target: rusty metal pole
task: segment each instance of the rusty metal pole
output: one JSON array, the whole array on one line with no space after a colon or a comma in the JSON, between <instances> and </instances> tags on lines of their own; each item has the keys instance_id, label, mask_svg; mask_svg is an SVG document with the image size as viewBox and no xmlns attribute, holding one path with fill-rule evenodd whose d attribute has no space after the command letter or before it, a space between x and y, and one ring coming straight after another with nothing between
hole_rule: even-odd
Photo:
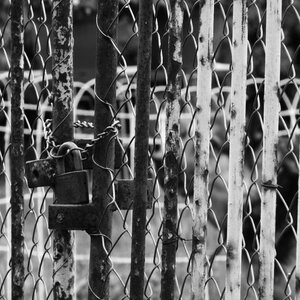
<instances>
[{"instance_id":1,"label":"rusty metal pole","mask_svg":"<svg viewBox=\"0 0 300 300\"><path fill-rule=\"evenodd\" d=\"M164 201L163 236L162 255L162 268L161 291L161 299L168 300L174 299L175 285L176 252L178 243L177 234L177 214L178 192L178 178L180 169L178 160L180 155L180 126L179 122L180 114L180 105L179 101L181 94L181 89L180 72L182 64L182 32L184 12L182 0L170 0L171 11L169 33L169 40L168 53L169 57L168 64L168 83L166 117L166 150L164 164L164 193Z\"/></svg>"},{"instance_id":2,"label":"rusty metal pole","mask_svg":"<svg viewBox=\"0 0 300 300\"><path fill-rule=\"evenodd\" d=\"M93 175L92 201L98 213L100 220L98 231L91 235L89 283L88 300L105 299L109 300L109 276L110 266L108 253L111 246L112 212L110 205L112 198L111 183L112 185L112 172L114 168L114 142L109 142L110 136L106 140L95 144L93 158L94 160ZM95 137L104 131L106 127L111 125L113 121L113 109L116 105L116 93L115 80L117 68L117 53L113 41L116 42L117 36L117 28L118 0L113 0L109 1L103 0L99 0L97 4L97 28L97 48L95 100L95 115L94 122L95 126L94 133Z\"/></svg>"},{"instance_id":3,"label":"rusty metal pole","mask_svg":"<svg viewBox=\"0 0 300 300\"><path fill-rule=\"evenodd\" d=\"M24 165L24 115L23 106L24 102L23 79L24 57L23 59L24 43L23 3L24 1L12 0L11 5L11 40L12 44L11 65L11 88L12 92L11 105L11 143L10 150L11 172L11 212L12 220L11 233L12 237L11 246L12 287L11 295L14 300L24 299L24 234L23 230L24 220L24 205L23 184L25 172Z\"/></svg>"},{"instance_id":4,"label":"rusty metal pole","mask_svg":"<svg viewBox=\"0 0 300 300\"><path fill-rule=\"evenodd\" d=\"M73 5L72 0L53 0L52 28L53 42L53 67L52 71L53 81L52 93L53 97L53 136L56 144L59 145L67 141L72 141L74 132L73 127L73 15ZM74 276L75 278L73 248L75 239L74 232L66 230L53 230L54 257L54 272L53 276L54 284L54 299L59 300L70 300L74 298Z\"/></svg>"},{"instance_id":5,"label":"rusty metal pole","mask_svg":"<svg viewBox=\"0 0 300 300\"><path fill-rule=\"evenodd\" d=\"M151 65L152 43L152 26L153 20L152 5L152 1L141 1L139 7L139 39L138 56L137 91L136 114L135 141L135 153L134 184L135 190L133 206L132 237L130 295L130 299L135 300L143 299L144 287L145 242L147 192L147 180L149 137L150 84L151 82Z\"/></svg>"}]
</instances>

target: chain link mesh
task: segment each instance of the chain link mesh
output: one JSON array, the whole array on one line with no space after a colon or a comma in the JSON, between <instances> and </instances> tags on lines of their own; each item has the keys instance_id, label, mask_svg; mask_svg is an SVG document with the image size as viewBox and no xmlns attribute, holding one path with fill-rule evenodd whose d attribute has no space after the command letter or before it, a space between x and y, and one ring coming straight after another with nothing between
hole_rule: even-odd
<instances>
[{"instance_id":1,"label":"chain link mesh","mask_svg":"<svg viewBox=\"0 0 300 300\"><path fill-rule=\"evenodd\" d=\"M275 299L293 299L295 292L295 260L296 262L299 147L298 111L299 107L299 60L300 6L297 1L283 0L281 59L280 104L278 151L278 186L272 186L277 192L275 283ZM214 6L213 78L212 82L209 175L209 198L207 236L207 299L224 299L226 259L226 241L228 186L230 101L232 65L232 1L216 0ZM266 1L248 1L248 53L245 156L244 175L242 272L241 299L258 299L259 244L261 192L264 185L270 187L270 183L263 182L261 177L264 122L263 118ZM147 212L146 238L145 299L158 299L161 291L161 274L163 234L164 161L166 136L167 76L167 49L169 30L170 7L168 1L154 1L153 8L154 17L150 117L149 177L153 178L153 205ZM178 191L178 220L173 237L177 242L175 296L176 300L190 298L191 266L193 255L192 244L194 153L197 62L197 42L199 30L199 1L184 1L183 62L181 70L179 186ZM51 1L38 1L28 0L25 5L25 71L24 75L25 121L25 160L47 158L53 145L49 136L51 113ZM111 109L113 119L119 121L120 125L118 136L121 140L122 158L120 166L111 176L112 180L134 178L134 143L136 88L136 64L138 33L137 18L138 2L129 0L119 2L118 24L119 36L118 41L110 37L109 32L102 32L110 41L118 53L118 66L117 75L112 85L116 83L117 107ZM10 211L10 96L10 1L0 3L0 146L0 299L10 299L11 281L11 270L10 259L11 237L10 228L13 221ZM25 299L52 299L52 277L53 251L47 216L48 204L52 202L52 189L46 188L25 189L25 210L24 223L25 245ZM112 217L112 233L107 260L109 265L110 289L111 299L129 299L131 228L132 210L123 211L118 206ZM92 131L94 101L104 101L94 94L94 80L85 81L78 76L74 83L74 111L76 121L75 138L89 138L97 143ZM88 282L89 236L83 232L77 232L75 250L76 272L76 292L78 299L86 299ZM78 13L95 14L95 5L91 1L87 6L79 2ZM88 53L81 53L82 61ZM111 202L117 206L114 197ZM94 24L97 31L102 30Z\"/></svg>"}]
</instances>

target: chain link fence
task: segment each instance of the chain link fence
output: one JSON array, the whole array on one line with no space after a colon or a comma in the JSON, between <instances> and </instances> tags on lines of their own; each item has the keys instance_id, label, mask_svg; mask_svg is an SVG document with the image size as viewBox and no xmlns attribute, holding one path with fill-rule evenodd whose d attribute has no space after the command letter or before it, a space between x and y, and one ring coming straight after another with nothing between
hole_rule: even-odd
<instances>
[{"instance_id":1,"label":"chain link fence","mask_svg":"<svg viewBox=\"0 0 300 300\"><path fill-rule=\"evenodd\" d=\"M12 172L12 133L14 129L12 104L14 80L13 63L15 16L12 12L14 1L3 0L0 4L0 265L0 299L13 299L11 292L13 286L23 284L24 299L53 299L56 291L52 281L64 266L74 260L70 277L76 274L74 288L69 291L79 299L130 299L133 287L129 284L133 276L144 277L143 298L151 299L254 299L276 299L298 299L299 295L299 222L298 194L299 156L299 65L300 4L293 0L264 1L153 1L152 44L149 104L149 136L135 144L136 110L143 86L138 77L138 55L139 23L144 21L145 15L139 14L139 1L111 1L110 6L103 1L73 1L74 48L67 56L74 56L74 76L70 110L57 121L52 110L57 97L53 91L55 70L65 62L53 48L52 18L56 7L67 1L28 0L24 2L24 39L24 80L22 85L24 100L24 161L56 157L58 148L65 140L56 135L57 131L73 135L82 156L84 168L88 169L89 201L95 203L99 215L97 231L76 231L71 252L63 250L62 263L53 272L53 263L57 261L57 241L53 251L53 230L49 229L48 210L53 201L53 186L28 188L28 179L23 178L24 216L19 220L13 213L14 197L12 191L16 179ZM117 198L123 180L131 181L138 172L135 160L146 141L149 145L147 175L149 179L147 199L151 198L145 217L145 266L142 272L131 276L133 221L141 217L134 207L132 193L128 193L123 205ZM18 262L11 256L15 243L24 237L24 270L19 279L12 280ZM23 231L18 238L11 229L20 221ZM64 40L69 33L55 29ZM74 129L66 128L62 125L71 116L69 123Z\"/></svg>"}]
</instances>

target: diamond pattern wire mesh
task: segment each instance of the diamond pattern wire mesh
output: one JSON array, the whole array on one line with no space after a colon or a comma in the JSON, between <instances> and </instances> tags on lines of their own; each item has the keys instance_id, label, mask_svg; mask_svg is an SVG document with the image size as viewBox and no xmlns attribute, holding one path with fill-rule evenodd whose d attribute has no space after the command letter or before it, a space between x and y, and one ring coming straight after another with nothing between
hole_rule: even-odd
<instances>
[{"instance_id":1,"label":"diamond pattern wire mesh","mask_svg":"<svg viewBox=\"0 0 300 300\"><path fill-rule=\"evenodd\" d=\"M290 299L294 296L296 244L298 160L299 131L297 121L299 105L299 45L297 41L300 30L300 6L297 1L284 0L283 5L280 96L281 106L278 148L278 170L275 279L275 299ZM215 1L214 26L214 63L212 87L209 178L208 239L207 260L208 264L207 293L209 299L222 299L224 295L226 254L226 236L228 185L230 101L232 31L232 1ZM245 157L242 268L242 299L258 299L258 267L260 218L263 118L266 2L253 0L248 3L249 32L248 37L248 59ZM155 1L153 8L154 15L150 123L149 175L154 179L152 209L147 210L145 286L145 299L158 299L160 294L163 205L163 189L166 115L167 55L170 10L168 1ZM178 203L176 287L175 299L188 299L190 294L192 249L192 220L195 106L196 102L197 52L199 1L184 1L183 65L181 70L182 84L180 107L180 167L178 197ZM25 152L26 160L42 158L49 156L49 145L45 139L48 124L45 120L51 118L51 107L48 102L51 88L51 1L28 1L25 6ZM118 18L120 35L119 41L111 40L118 52L119 65L116 79L117 107L114 118L119 119L122 126L119 132L123 149L122 163L114 178L133 179L136 78L136 56L138 35L137 20L137 1L120 1ZM1 1L0 56L1 71L0 128L1 149L0 156L0 299L9 299L11 267L9 263L11 240L10 228L12 220L9 201L10 195L9 149L10 119L10 28L9 1ZM25 299L52 299L52 253L51 232L47 228L47 207L52 201L52 190L47 188L26 189L24 226L25 240ZM118 209L113 215L111 247L109 254L111 299L129 299L131 227L132 212ZM86 233L76 232L76 292L78 299L85 299L88 274L88 250L89 238ZM93 122L94 80L86 82L76 81L74 101L75 119ZM75 128L75 138L93 138L91 128Z\"/></svg>"}]
</instances>

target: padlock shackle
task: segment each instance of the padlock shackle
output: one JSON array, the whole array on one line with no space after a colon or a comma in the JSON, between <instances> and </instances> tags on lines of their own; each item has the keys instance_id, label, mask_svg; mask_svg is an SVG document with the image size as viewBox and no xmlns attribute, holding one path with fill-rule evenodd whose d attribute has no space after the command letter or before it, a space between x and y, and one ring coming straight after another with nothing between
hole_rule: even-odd
<instances>
[{"instance_id":1,"label":"padlock shackle","mask_svg":"<svg viewBox=\"0 0 300 300\"><path fill-rule=\"evenodd\" d=\"M58 176L59 175L65 173L66 173L66 159L68 159L68 166L70 170L68 170L68 172L73 171L78 171L83 170L83 168L81 154L80 150L77 145L73 142L68 141L62 144L59 148L57 154L59 157L57 160L56 171Z\"/></svg>"}]
</instances>

